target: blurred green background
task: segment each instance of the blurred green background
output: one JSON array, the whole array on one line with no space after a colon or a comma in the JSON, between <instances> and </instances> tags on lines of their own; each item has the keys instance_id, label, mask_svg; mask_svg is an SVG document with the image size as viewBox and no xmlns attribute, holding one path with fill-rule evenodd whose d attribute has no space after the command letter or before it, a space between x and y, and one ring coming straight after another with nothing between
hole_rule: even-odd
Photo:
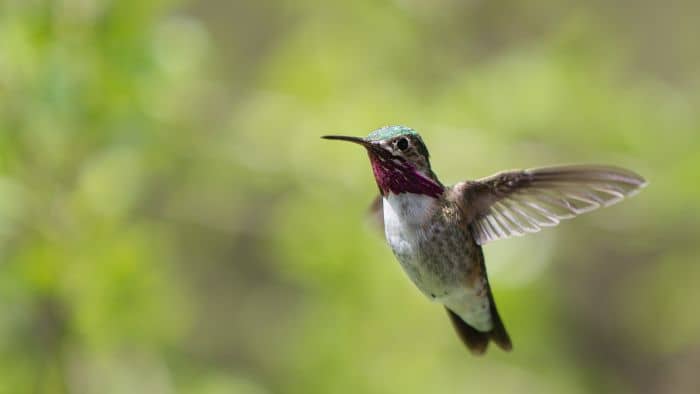
<instances>
[{"instance_id":1,"label":"blurred green background","mask_svg":"<svg viewBox=\"0 0 700 394\"><path fill-rule=\"evenodd\" d=\"M302 0L190 1L99 0L0 1L0 393L589 393L700 393L700 210L700 52L697 2L415 0L327 2ZM462 347L440 306L428 302L413 288L364 213L376 190L365 153L359 148L318 139L323 133L367 134L371 129L398 122L419 129L431 150L435 170L447 184L505 169L577 162L608 163L633 169L650 179L650 186L632 199L535 235L490 244L484 249L496 298L515 347L511 354L492 347L484 358L474 358Z\"/></svg>"}]
</instances>

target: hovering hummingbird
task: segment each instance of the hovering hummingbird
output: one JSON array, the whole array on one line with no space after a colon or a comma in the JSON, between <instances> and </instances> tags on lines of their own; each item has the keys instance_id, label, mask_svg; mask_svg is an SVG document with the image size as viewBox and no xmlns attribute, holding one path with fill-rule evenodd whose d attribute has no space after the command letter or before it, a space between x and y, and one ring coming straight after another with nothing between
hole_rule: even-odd
<instances>
[{"instance_id":1,"label":"hovering hummingbird","mask_svg":"<svg viewBox=\"0 0 700 394\"><path fill-rule=\"evenodd\" d=\"M406 273L419 290L431 300L443 304L459 337L473 354L483 354L491 340L506 351L512 350L512 343L497 310L488 280L481 246L492 241L536 232L545 227L555 226L561 221L598 208L611 205L633 194L646 185L644 178L629 170L601 165L571 165L507 171L474 181L464 181L451 186L444 186L432 170L427 149L420 135L412 128L394 125L377 129L364 138L347 136L328 135L321 138L358 143L366 148L380 193L372 208L382 221L387 242Z\"/></svg>"}]
</instances>

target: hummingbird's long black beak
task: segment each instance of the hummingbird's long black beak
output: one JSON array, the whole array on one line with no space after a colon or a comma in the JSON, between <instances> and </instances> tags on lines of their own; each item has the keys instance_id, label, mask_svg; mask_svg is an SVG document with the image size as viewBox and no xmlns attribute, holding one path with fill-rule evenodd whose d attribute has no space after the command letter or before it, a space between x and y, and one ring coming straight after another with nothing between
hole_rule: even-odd
<instances>
[{"instance_id":1,"label":"hummingbird's long black beak","mask_svg":"<svg viewBox=\"0 0 700 394\"><path fill-rule=\"evenodd\" d=\"M370 154L382 156L386 155L387 152L383 149L382 149L378 143L364 139L365 138L351 136L333 135L326 135L321 138L332 140L337 140L346 141L358 144L363 146L367 149Z\"/></svg>"},{"instance_id":2,"label":"hummingbird's long black beak","mask_svg":"<svg viewBox=\"0 0 700 394\"><path fill-rule=\"evenodd\" d=\"M324 139L335 140L339 140L351 142L359 144L365 146L367 146L371 143L367 141L364 138L351 136L333 135L326 135L324 136L320 137Z\"/></svg>"}]
</instances>

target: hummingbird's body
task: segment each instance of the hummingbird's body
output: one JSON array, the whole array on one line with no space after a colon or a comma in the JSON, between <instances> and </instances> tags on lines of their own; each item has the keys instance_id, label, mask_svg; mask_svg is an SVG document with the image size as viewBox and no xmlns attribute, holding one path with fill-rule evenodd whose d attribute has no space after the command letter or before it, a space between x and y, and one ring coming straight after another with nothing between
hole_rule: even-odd
<instances>
[{"instance_id":1,"label":"hummingbird's body","mask_svg":"<svg viewBox=\"0 0 700 394\"><path fill-rule=\"evenodd\" d=\"M475 328L485 331L491 330L492 325L487 294L487 283L485 273L480 271L483 260L480 246L475 243L458 205L451 193L446 192L439 198L410 193L398 194L391 193L383 198L385 233L387 241L404 270L412 281L424 295L435 301L443 304Z\"/></svg>"},{"instance_id":2,"label":"hummingbird's body","mask_svg":"<svg viewBox=\"0 0 700 394\"><path fill-rule=\"evenodd\" d=\"M494 240L539 231L540 227L554 226L561 220L616 202L645 185L644 179L629 171L611 167L593 166L569 166L505 172L481 180L462 182L450 187L444 187L430 167L428 151L419 135L412 129L402 126L390 126L373 131L367 138L328 136L323 138L345 140L361 144L367 149L375 178L380 191L380 203L374 206L381 211L379 217L383 221L386 239L394 254L411 280L426 297L444 305L459 336L472 352L482 354L491 340L507 351L511 349L511 342L497 311L487 277L481 245Z\"/></svg>"}]
</instances>

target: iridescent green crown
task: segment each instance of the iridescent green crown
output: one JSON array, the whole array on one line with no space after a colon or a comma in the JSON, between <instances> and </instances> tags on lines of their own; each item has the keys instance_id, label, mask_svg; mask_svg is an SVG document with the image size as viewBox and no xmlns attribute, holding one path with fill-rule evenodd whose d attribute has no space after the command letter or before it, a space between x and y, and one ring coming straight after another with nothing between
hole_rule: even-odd
<instances>
[{"instance_id":1,"label":"iridescent green crown","mask_svg":"<svg viewBox=\"0 0 700 394\"><path fill-rule=\"evenodd\" d=\"M375 130L370 133L366 138L366 140L371 141L377 141L389 139L401 135L410 135L415 136L420 138L419 134L413 129L405 126L397 125L389 125Z\"/></svg>"}]
</instances>

